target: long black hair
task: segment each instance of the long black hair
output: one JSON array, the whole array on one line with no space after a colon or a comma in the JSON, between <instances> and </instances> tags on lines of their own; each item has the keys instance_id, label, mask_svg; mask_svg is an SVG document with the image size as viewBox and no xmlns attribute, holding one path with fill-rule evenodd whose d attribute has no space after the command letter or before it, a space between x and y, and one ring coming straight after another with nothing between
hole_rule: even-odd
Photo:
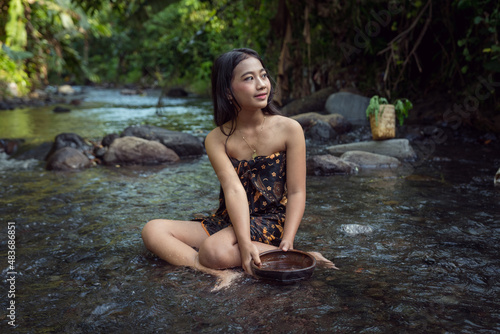
<instances>
[{"instance_id":1,"label":"long black hair","mask_svg":"<svg viewBox=\"0 0 500 334\"><path fill-rule=\"evenodd\" d=\"M236 126L235 121L240 110L240 106L234 97L231 85L234 68L242 61L250 57L254 57L260 61L264 69L268 72L262 60L257 52L251 49L245 48L239 48L225 53L219 56L215 61L212 70L211 82L212 84L212 96L214 112L214 120L216 125L220 127L222 132L229 137L234 132ZM262 109L265 114L276 115L281 113L273 101L274 92L273 81L268 74L271 84L271 88L266 107ZM229 133L226 133L223 128L223 124L231 121L231 128ZM229 99L229 95L232 96L232 100Z\"/></svg>"}]
</instances>

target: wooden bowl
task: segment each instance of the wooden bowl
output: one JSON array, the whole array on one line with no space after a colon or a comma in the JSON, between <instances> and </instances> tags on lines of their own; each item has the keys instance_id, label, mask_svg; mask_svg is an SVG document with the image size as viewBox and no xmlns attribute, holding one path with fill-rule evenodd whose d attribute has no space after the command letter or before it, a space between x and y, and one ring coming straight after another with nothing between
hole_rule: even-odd
<instances>
[{"instance_id":1,"label":"wooden bowl","mask_svg":"<svg viewBox=\"0 0 500 334\"><path fill-rule=\"evenodd\" d=\"M261 266L257 266L252 260L252 269L254 274L257 278L277 281L287 283L291 283L309 278L312 276L316 263L316 259L308 253L296 250L283 251L278 249L276 250L267 251L260 254Z\"/></svg>"}]
</instances>

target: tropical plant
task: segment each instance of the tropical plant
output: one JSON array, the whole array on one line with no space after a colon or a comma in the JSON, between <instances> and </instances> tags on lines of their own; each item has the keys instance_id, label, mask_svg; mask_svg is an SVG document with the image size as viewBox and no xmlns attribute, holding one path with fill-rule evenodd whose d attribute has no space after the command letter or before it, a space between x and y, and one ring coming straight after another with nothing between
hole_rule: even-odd
<instances>
[{"instance_id":1,"label":"tropical plant","mask_svg":"<svg viewBox=\"0 0 500 334\"><path fill-rule=\"evenodd\" d=\"M398 99L391 103L385 98L376 95L371 98L368 106L366 110L366 115L368 119L371 115L375 116L376 124L378 124L379 117L383 114L384 110L384 105L394 104L395 113L400 125L403 125L404 119L408 117L409 112L413 108L413 104L406 98Z\"/></svg>"}]
</instances>

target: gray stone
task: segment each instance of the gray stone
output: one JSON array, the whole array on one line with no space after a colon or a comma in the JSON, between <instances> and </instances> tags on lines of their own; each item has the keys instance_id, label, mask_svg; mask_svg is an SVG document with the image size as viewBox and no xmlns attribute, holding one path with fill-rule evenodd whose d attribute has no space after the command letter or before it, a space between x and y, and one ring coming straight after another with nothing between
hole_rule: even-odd
<instances>
[{"instance_id":1,"label":"gray stone","mask_svg":"<svg viewBox=\"0 0 500 334\"><path fill-rule=\"evenodd\" d=\"M336 133L334 129L330 125L330 124L322 120L318 120L310 127L305 131L305 137L314 141L319 142L326 142L336 137Z\"/></svg>"},{"instance_id":2,"label":"gray stone","mask_svg":"<svg viewBox=\"0 0 500 334\"><path fill-rule=\"evenodd\" d=\"M326 149L328 153L339 156L348 151L361 151L379 154L394 157L403 160L414 160L417 156L411 145L407 139L388 139L390 140L376 141L369 141L345 144L331 146Z\"/></svg>"},{"instance_id":3,"label":"gray stone","mask_svg":"<svg viewBox=\"0 0 500 334\"><path fill-rule=\"evenodd\" d=\"M328 98L336 90L332 87L328 87L318 91L314 93L309 96L295 100L285 105L281 110L284 115L291 116L311 112L324 112L326 102Z\"/></svg>"},{"instance_id":4,"label":"gray stone","mask_svg":"<svg viewBox=\"0 0 500 334\"><path fill-rule=\"evenodd\" d=\"M75 148L71 147L64 147L54 152L47 161L46 168L48 170L63 171L78 170L90 167L91 163L87 156L86 156L79 150Z\"/></svg>"},{"instance_id":5,"label":"gray stone","mask_svg":"<svg viewBox=\"0 0 500 334\"><path fill-rule=\"evenodd\" d=\"M158 142L135 137L123 137L114 140L104 155L103 159L106 164L130 164L147 165L178 162L180 159L176 153L162 144Z\"/></svg>"},{"instance_id":6,"label":"gray stone","mask_svg":"<svg viewBox=\"0 0 500 334\"><path fill-rule=\"evenodd\" d=\"M369 122L366 116L366 109L369 103L370 99L366 97L360 95L354 94L347 92L339 92L329 96L326 102L325 108L329 114L339 114L345 117L346 120L355 125L369 125Z\"/></svg>"},{"instance_id":7,"label":"gray stone","mask_svg":"<svg viewBox=\"0 0 500 334\"><path fill-rule=\"evenodd\" d=\"M396 158L392 157L373 153L361 151L350 151L343 154L339 159L349 162L354 163L365 169L371 169L394 168L399 167L402 163Z\"/></svg>"},{"instance_id":8,"label":"gray stone","mask_svg":"<svg viewBox=\"0 0 500 334\"><path fill-rule=\"evenodd\" d=\"M202 141L198 138L189 134L181 132L173 131L150 125L143 125L141 126L131 126L125 129L121 135L122 137L129 136L134 136L148 140L152 140L160 142L168 148L172 149L180 157L186 157L199 156L204 153L204 149Z\"/></svg>"},{"instance_id":9,"label":"gray stone","mask_svg":"<svg viewBox=\"0 0 500 334\"><path fill-rule=\"evenodd\" d=\"M90 143L80 136L74 133L63 133L58 135L57 135L51 149L47 155L46 160L48 160L53 153L65 147L70 147L78 150L84 154L84 155L88 156L92 155L93 147L91 143Z\"/></svg>"},{"instance_id":10,"label":"gray stone","mask_svg":"<svg viewBox=\"0 0 500 334\"><path fill-rule=\"evenodd\" d=\"M322 121L327 123L334 129L336 134L343 134L351 130L352 126L342 115L338 114L330 114L326 115L314 112L309 112L290 117L299 122L305 131L306 131L311 127L315 125L318 121Z\"/></svg>"},{"instance_id":11,"label":"gray stone","mask_svg":"<svg viewBox=\"0 0 500 334\"><path fill-rule=\"evenodd\" d=\"M342 160L339 158L332 155L317 155L308 157L306 162L307 170L307 175L314 175L318 176L338 174L353 174L358 172L359 168L357 164L350 162Z\"/></svg>"}]
</instances>

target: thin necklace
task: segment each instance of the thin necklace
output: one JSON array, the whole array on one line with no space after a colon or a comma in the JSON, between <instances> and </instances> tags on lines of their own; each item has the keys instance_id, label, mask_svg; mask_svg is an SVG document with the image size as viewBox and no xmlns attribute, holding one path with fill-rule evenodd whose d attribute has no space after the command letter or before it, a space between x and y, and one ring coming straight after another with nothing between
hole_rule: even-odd
<instances>
[{"instance_id":1,"label":"thin necklace","mask_svg":"<svg viewBox=\"0 0 500 334\"><path fill-rule=\"evenodd\" d=\"M246 143L252 150L253 151L252 155L252 159L255 159L257 157L257 153L256 148L249 144L245 137L241 131L242 130L239 130L241 134L243 139ZM260 133L262 133L263 129L263 126L266 119L266 117L265 115L263 121L261 125Z\"/></svg>"}]
</instances>

